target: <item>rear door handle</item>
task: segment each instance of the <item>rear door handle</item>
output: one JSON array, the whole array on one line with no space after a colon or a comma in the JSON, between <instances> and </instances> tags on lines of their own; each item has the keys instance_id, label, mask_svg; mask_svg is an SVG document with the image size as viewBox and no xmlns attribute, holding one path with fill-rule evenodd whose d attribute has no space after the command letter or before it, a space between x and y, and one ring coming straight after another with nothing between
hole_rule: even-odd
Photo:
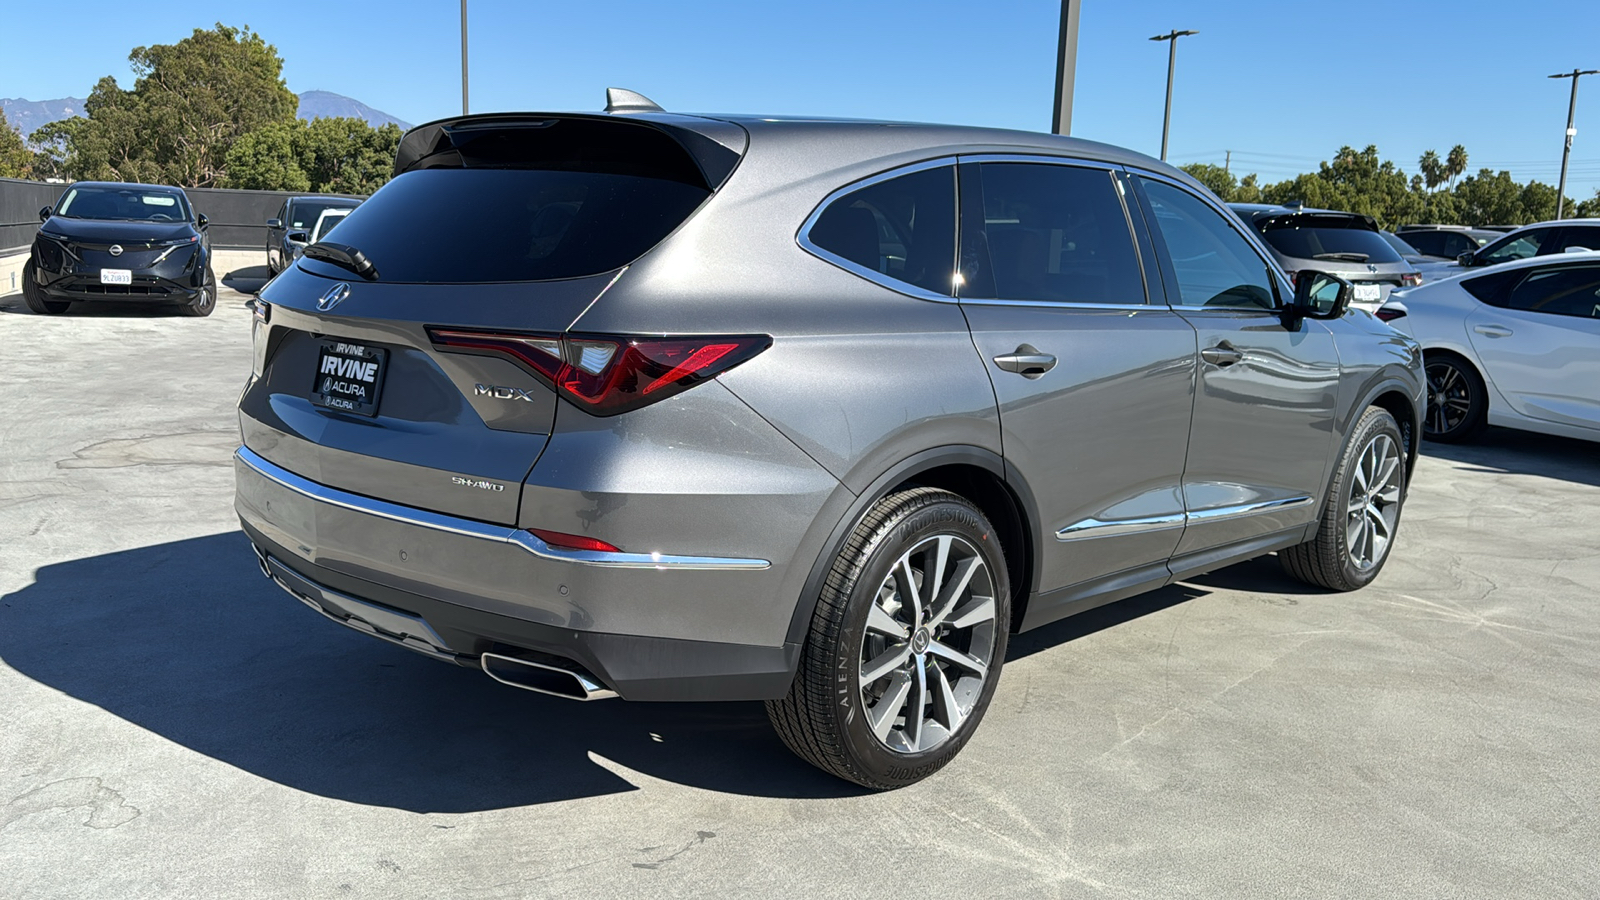
<instances>
[{"instance_id":1,"label":"rear door handle","mask_svg":"<svg viewBox=\"0 0 1600 900\"><path fill-rule=\"evenodd\" d=\"M1216 346L1202 350L1201 355L1204 360L1219 367L1227 367L1239 362L1243 359L1244 354L1226 342L1222 342Z\"/></svg>"},{"instance_id":2,"label":"rear door handle","mask_svg":"<svg viewBox=\"0 0 1600 900\"><path fill-rule=\"evenodd\" d=\"M1493 338L1497 338L1511 336L1513 333L1512 329L1503 326L1491 324L1483 324L1474 326L1474 331L1479 334Z\"/></svg>"},{"instance_id":3,"label":"rear door handle","mask_svg":"<svg viewBox=\"0 0 1600 900\"><path fill-rule=\"evenodd\" d=\"M1043 353L1029 344L1024 344L1018 346L1013 353L994 357L995 364L1004 371L1020 374L1029 379L1037 379L1056 366L1058 360L1054 355Z\"/></svg>"}]
</instances>

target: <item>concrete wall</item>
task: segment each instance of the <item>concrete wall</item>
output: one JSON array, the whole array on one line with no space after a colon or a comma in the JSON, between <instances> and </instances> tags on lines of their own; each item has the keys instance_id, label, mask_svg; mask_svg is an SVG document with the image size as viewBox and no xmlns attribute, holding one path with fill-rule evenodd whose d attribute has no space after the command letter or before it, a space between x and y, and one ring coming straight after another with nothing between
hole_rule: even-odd
<instances>
[{"instance_id":1,"label":"concrete wall","mask_svg":"<svg viewBox=\"0 0 1600 900\"><path fill-rule=\"evenodd\" d=\"M275 216L284 199L301 194L290 192L192 188L184 190L197 212L208 217L211 242L214 248L264 248L266 240L265 220ZM27 251L39 224L38 212L41 207L54 205L68 185L0 178L0 255ZM9 290L7 282L0 282L0 291Z\"/></svg>"}]
</instances>

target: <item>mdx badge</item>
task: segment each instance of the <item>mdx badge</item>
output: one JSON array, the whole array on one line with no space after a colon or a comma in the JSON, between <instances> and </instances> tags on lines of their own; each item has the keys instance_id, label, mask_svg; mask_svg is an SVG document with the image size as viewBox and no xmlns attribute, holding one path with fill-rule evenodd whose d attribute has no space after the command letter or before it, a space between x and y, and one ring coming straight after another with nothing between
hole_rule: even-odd
<instances>
[{"instance_id":1,"label":"mdx badge","mask_svg":"<svg viewBox=\"0 0 1600 900\"><path fill-rule=\"evenodd\" d=\"M344 300L350 292L350 287L348 283L339 283L328 290L316 303L318 310L323 311L329 310Z\"/></svg>"},{"instance_id":2,"label":"mdx badge","mask_svg":"<svg viewBox=\"0 0 1600 900\"><path fill-rule=\"evenodd\" d=\"M479 383L475 385L475 396L487 396L503 400L519 400L531 403L535 402L528 392L519 388L507 386L487 385Z\"/></svg>"}]
</instances>

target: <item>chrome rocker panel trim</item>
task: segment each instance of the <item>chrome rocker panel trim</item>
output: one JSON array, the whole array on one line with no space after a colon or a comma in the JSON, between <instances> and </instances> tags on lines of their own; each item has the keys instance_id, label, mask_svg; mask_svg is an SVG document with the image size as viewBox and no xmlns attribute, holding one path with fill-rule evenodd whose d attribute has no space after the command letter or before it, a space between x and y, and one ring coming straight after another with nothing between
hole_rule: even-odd
<instances>
[{"instance_id":1,"label":"chrome rocker panel trim","mask_svg":"<svg viewBox=\"0 0 1600 900\"><path fill-rule=\"evenodd\" d=\"M429 529L488 541L515 545L535 556L554 561L602 567L671 570L766 570L772 565L768 560L674 555L561 549L550 546L531 533L517 529L427 511L374 499L328 487L305 479L274 464L242 445L236 452L236 458L262 476L290 490L317 501L361 513Z\"/></svg>"},{"instance_id":2,"label":"chrome rocker panel trim","mask_svg":"<svg viewBox=\"0 0 1600 900\"><path fill-rule=\"evenodd\" d=\"M1305 507L1313 503L1312 497L1297 497L1251 503L1203 510L1150 517L1107 521L1090 518L1069 525L1057 531L1056 539L1066 542L1111 536L1155 532L1208 522L1251 515L1283 511Z\"/></svg>"}]
</instances>

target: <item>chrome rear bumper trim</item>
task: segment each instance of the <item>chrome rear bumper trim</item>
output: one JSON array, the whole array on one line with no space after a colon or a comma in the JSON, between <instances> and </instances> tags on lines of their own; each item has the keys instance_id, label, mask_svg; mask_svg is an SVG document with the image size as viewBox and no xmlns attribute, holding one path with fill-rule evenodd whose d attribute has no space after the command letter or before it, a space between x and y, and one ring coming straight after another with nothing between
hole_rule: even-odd
<instances>
[{"instance_id":1,"label":"chrome rear bumper trim","mask_svg":"<svg viewBox=\"0 0 1600 900\"><path fill-rule=\"evenodd\" d=\"M356 512L429 529L488 541L515 545L534 556L555 561L599 567L674 570L766 570L772 565L768 560L599 551L573 550L552 547L529 532L390 503L335 489L310 481L272 463L242 445L236 452L236 457L253 471L285 488L317 501Z\"/></svg>"}]
</instances>

